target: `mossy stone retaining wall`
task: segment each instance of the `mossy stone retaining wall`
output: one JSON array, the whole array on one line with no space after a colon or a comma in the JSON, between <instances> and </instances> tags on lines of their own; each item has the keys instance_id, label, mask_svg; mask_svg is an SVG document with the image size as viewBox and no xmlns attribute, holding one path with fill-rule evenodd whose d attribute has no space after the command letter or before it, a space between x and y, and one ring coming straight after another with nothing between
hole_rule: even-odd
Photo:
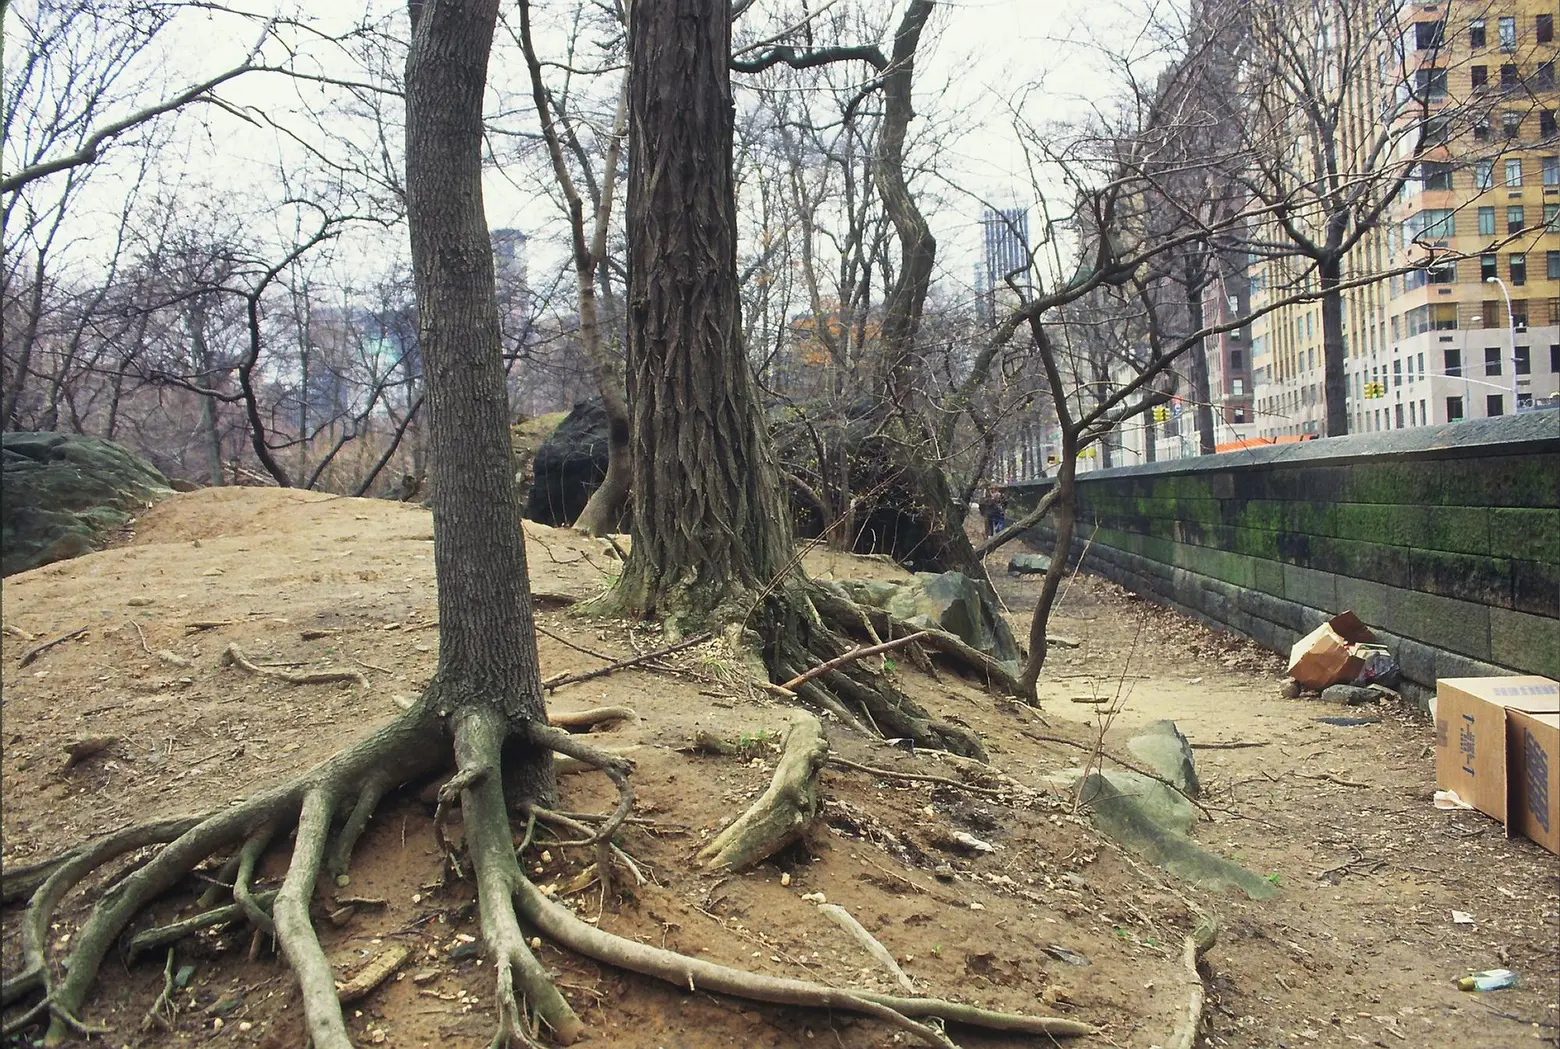
<instances>
[{"instance_id":1,"label":"mossy stone retaining wall","mask_svg":"<svg viewBox=\"0 0 1560 1049\"><path fill-rule=\"evenodd\" d=\"M1211 623L1224 625L1280 652L1331 615L1350 608L1393 646L1410 682L1431 689L1437 677L1523 671L1560 679L1560 411L1547 410L1440 427L1357 435L1088 473L1079 477L1076 556L1088 545L1087 568ZM1011 486L1015 517L1051 487L1046 480ZM1044 550L1054 537L1043 525L1033 537Z\"/></svg>"}]
</instances>

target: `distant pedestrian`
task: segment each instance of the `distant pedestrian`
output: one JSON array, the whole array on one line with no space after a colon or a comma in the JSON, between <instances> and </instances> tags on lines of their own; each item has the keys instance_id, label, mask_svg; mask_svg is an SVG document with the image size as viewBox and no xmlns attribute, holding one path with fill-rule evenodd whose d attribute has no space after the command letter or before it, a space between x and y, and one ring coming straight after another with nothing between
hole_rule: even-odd
<instances>
[{"instance_id":1,"label":"distant pedestrian","mask_svg":"<svg viewBox=\"0 0 1560 1049\"><path fill-rule=\"evenodd\" d=\"M1006 497L1000 488L993 486L987 490L985 497L979 505L986 524L986 537L992 537L1000 533L1004 527L1006 503Z\"/></svg>"}]
</instances>

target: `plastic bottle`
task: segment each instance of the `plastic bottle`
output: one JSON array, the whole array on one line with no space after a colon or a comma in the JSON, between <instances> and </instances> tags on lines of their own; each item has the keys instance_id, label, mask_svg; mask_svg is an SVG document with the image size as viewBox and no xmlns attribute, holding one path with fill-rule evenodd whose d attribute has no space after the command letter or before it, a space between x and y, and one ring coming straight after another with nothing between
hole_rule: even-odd
<instances>
[{"instance_id":1,"label":"plastic bottle","mask_svg":"<svg viewBox=\"0 0 1560 1049\"><path fill-rule=\"evenodd\" d=\"M1483 992L1513 987L1517 981L1516 974L1508 969L1495 969L1475 973L1469 976L1459 978L1456 982L1459 990Z\"/></svg>"}]
</instances>

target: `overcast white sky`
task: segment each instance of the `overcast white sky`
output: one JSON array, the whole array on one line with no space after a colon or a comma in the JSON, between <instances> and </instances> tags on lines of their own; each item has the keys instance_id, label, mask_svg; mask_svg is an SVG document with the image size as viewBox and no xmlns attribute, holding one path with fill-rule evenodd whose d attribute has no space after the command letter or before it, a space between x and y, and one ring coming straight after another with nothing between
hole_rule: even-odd
<instances>
[{"instance_id":1,"label":"overcast white sky","mask_svg":"<svg viewBox=\"0 0 1560 1049\"><path fill-rule=\"evenodd\" d=\"M1100 54L1098 46L1137 55L1132 75L1149 79L1162 60L1141 29L1147 22L1172 18L1180 0L1096 0L1081 6L1073 0L962 0L942 3L917 61L917 104L956 132L937 162L941 179L924 178L918 185L940 243L941 279L951 293L966 285L980 253L979 197L1004 205L1035 203L1023 155L1011 130L1010 107L1017 107L1035 125L1077 119L1120 93L1120 68ZM167 182L204 183L220 209L252 216L254 227L284 233L294 219L274 204L283 198L281 168L295 181L304 174L302 153L273 130L251 126L210 107L181 117L170 135L174 147L163 162ZM162 90L175 89L235 63L257 37L257 25L225 14L186 13L166 40L143 102ZM561 248L549 243L560 222L554 209L528 185L495 171L485 183L490 226L518 226L531 236L533 277L561 260ZM303 124L297 86L281 77L255 75L222 88L225 98L269 110L294 109L293 122ZM387 232L363 231L346 254L372 262L404 251L404 228ZM296 5L326 28L361 17L364 7L349 0L297 0ZM122 185L116 165L129 151L110 151L94 197L100 214L114 210ZM516 62L497 65L491 78L520 91L523 68ZM369 0L368 7L400 21L401 4ZM265 0L249 0L251 11L264 16L276 9ZM14 15L30 4L15 0L7 48L15 41ZM537 0L539 30L546 28L547 0ZM90 244L93 231L84 227L79 234ZM387 145L399 150L399 130Z\"/></svg>"}]
</instances>

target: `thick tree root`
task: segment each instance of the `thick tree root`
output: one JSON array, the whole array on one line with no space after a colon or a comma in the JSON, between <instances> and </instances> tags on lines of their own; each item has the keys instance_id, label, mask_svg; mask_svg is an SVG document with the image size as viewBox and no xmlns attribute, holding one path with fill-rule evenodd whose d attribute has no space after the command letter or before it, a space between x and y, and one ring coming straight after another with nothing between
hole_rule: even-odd
<instances>
[{"instance_id":1,"label":"thick tree root","mask_svg":"<svg viewBox=\"0 0 1560 1049\"><path fill-rule=\"evenodd\" d=\"M805 981L754 974L619 937L592 926L542 894L535 886L522 879L516 890L516 903L522 916L555 942L595 961L655 978L679 987L729 995L765 1003L847 1011L880 1017L882 1006L907 1018L933 1018L995 1031L1062 1037L1095 1034L1098 1029L1086 1023L1064 1018L1005 1013L933 998L899 997L868 992L845 991ZM946 1045L942 1039L929 1044Z\"/></svg>"},{"instance_id":2,"label":"thick tree root","mask_svg":"<svg viewBox=\"0 0 1560 1049\"><path fill-rule=\"evenodd\" d=\"M799 839L815 821L822 802L818 776L828 755L828 744L817 718L800 710L794 714L785 734L783 752L769 787L755 803L700 851L698 858L710 866L735 872L749 869Z\"/></svg>"},{"instance_id":3,"label":"thick tree root","mask_svg":"<svg viewBox=\"0 0 1560 1049\"><path fill-rule=\"evenodd\" d=\"M325 849L335 797L325 787L314 787L304 796L292 859L272 908L278 941L301 986L306 1026L315 1049L352 1049L336 996L334 974L309 917L309 906Z\"/></svg>"},{"instance_id":4,"label":"thick tree root","mask_svg":"<svg viewBox=\"0 0 1560 1049\"><path fill-rule=\"evenodd\" d=\"M1189 990L1188 1001L1175 1028L1166 1044L1166 1049L1193 1049L1201 1026L1206 998L1206 989L1199 968L1200 959L1215 944L1217 937L1217 922L1210 918L1200 923L1191 935L1186 936L1183 945L1182 960L1186 983Z\"/></svg>"}]
</instances>

